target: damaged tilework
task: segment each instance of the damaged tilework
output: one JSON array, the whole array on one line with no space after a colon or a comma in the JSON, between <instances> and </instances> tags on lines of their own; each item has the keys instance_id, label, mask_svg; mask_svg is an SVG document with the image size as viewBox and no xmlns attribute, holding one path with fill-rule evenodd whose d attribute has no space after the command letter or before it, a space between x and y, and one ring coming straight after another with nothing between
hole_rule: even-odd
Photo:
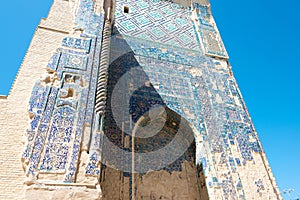
<instances>
[{"instance_id":1,"label":"damaged tilework","mask_svg":"<svg viewBox=\"0 0 300 200\"><path fill-rule=\"evenodd\" d=\"M68 47L70 48L84 50L88 53L90 48L91 42L91 40L90 39L86 40L77 38L67 37L65 38L64 38L62 42L62 46Z\"/></svg>"},{"instance_id":2,"label":"damaged tilework","mask_svg":"<svg viewBox=\"0 0 300 200\"><path fill-rule=\"evenodd\" d=\"M228 55L222 41L216 25L213 18L211 14L211 11L208 5L202 4L193 1L193 5L194 9L193 14L194 14L196 19L194 22L197 38L199 45L203 46L204 49L206 54L218 57L227 58L228 58Z\"/></svg>"},{"instance_id":3,"label":"damaged tilework","mask_svg":"<svg viewBox=\"0 0 300 200\"><path fill-rule=\"evenodd\" d=\"M163 104L186 119L194 129L197 148L197 163L202 164L207 184L210 188L221 189L223 196L227 198L244 197L244 192L237 169L253 161L253 154L262 152L251 121L235 81L228 66L223 66L221 62L204 55L209 54L222 57L227 57L226 51L219 36L207 6L197 4L193 5L199 10L197 16L200 22L201 38L197 48L192 48L188 50L184 48L176 48L177 43L170 44L161 41L157 38L143 37L139 34L139 29L149 31L146 26L151 18L160 18L160 13L154 14L150 12L148 19L140 19L146 24L137 28L134 20L122 12L122 6L127 5L133 14L137 7L142 8L155 3L162 8L168 8L168 3L149 1L139 1L133 4L121 1L114 16L116 20L112 39L111 56L111 63L126 54L133 53L135 62L134 66L140 67L143 71L144 75L151 85L161 102L154 102L154 104ZM140 114L136 115L132 112L134 122L145 112L138 106ZM205 46L205 53L201 52L200 47L203 43L211 47ZM121 139L116 136L114 140L121 146ZM239 156L231 152L238 147ZM155 96L149 96L151 102L156 100ZM146 80L133 80L136 84ZM122 63L131 63L125 59ZM116 130L111 132L113 134L119 132ZM223 169L217 171L216 166ZM172 32L172 26L168 31ZM188 11L184 13L190 15ZM209 36L214 37L209 40ZM175 168L172 170L181 170Z\"/></svg>"},{"instance_id":4,"label":"damaged tilework","mask_svg":"<svg viewBox=\"0 0 300 200\"><path fill-rule=\"evenodd\" d=\"M76 12L75 22L77 25L76 29L80 29L84 30L84 33L90 35L95 35L99 36L102 35L103 23L103 19L102 13L100 16L95 13L94 10L94 1L90 0L80 0L79 7L77 13Z\"/></svg>"},{"instance_id":5,"label":"damaged tilework","mask_svg":"<svg viewBox=\"0 0 300 200\"><path fill-rule=\"evenodd\" d=\"M84 30L84 34L79 38L74 38L70 36L63 39L61 48L53 55L48 64L47 69L47 73L41 80L37 82L33 90L29 104L29 112L32 119L29 127L26 132L27 138L25 149L22 158L28 176L35 181L39 173L53 173L62 174L61 180L55 180L55 183L74 182L78 168L79 157L81 152L80 147L84 133L84 128L92 127L93 121L93 112L95 97L95 92L97 81L97 76L101 46L103 23L104 16L95 14L93 10L93 0L81 0L76 18L79 27ZM99 176L99 165L91 166L95 161L99 162L100 158L92 154L90 160L89 168L94 168L93 172L87 171L91 175ZM92 137L97 136L92 133ZM90 135L90 131L86 134Z\"/></svg>"}]
</instances>

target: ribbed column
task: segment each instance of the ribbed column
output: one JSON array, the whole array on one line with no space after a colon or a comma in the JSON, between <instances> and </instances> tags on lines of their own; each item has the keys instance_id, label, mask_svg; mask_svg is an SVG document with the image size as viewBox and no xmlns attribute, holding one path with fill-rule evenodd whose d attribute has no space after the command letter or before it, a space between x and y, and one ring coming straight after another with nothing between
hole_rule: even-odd
<instances>
[{"instance_id":1,"label":"ribbed column","mask_svg":"<svg viewBox=\"0 0 300 200\"><path fill-rule=\"evenodd\" d=\"M100 65L98 75L98 81L97 86L96 99L95 110L98 115L104 115L106 105L107 93L108 70L109 64L110 45L111 29L111 25L110 20L106 20L105 22L103 36L102 48L101 52L100 61Z\"/></svg>"}]
</instances>

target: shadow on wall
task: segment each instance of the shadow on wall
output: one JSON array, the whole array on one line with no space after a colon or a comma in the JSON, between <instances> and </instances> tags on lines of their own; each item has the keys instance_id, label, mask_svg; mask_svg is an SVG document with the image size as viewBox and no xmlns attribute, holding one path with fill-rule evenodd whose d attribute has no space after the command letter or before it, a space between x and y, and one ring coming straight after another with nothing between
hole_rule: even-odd
<instances>
[{"instance_id":1,"label":"shadow on wall","mask_svg":"<svg viewBox=\"0 0 300 200\"><path fill-rule=\"evenodd\" d=\"M201 166L195 166L196 145L193 132L187 121L177 113L167 107L159 94L155 89L147 75L136 59L133 52L122 36L119 35L112 40L111 58L113 58L109 70L108 95L105 126L105 136L103 142L103 148L102 163L105 163L101 176L103 195L104 199L208 199L207 190L204 177ZM119 149L115 151L111 146L112 144ZM111 190L112 184L116 188ZM122 55L116 58L116 54ZM123 54L120 52L127 52Z\"/></svg>"}]
</instances>

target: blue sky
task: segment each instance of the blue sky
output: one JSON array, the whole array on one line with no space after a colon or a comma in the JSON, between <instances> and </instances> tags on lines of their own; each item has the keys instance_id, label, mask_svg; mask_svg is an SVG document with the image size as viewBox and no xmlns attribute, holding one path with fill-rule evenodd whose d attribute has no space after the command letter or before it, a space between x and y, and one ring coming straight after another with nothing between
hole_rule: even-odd
<instances>
[{"instance_id":1,"label":"blue sky","mask_svg":"<svg viewBox=\"0 0 300 200\"><path fill-rule=\"evenodd\" d=\"M300 77L299 79L300 71L299 56L300 38L300 0L288 0L284 1L274 0L255 0L249 1L227 0L211 0L212 7L214 16L226 47L230 57L230 62L233 67L234 73L265 150L281 191L292 187L295 191L291 194L294 198L300 195L300 113ZM288 196L283 195L288 199Z\"/></svg>"},{"instance_id":2,"label":"blue sky","mask_svg":"<svg viewBox=\"0 0 300 200\"><path fill-rule=\"evenodd\" d=\"M300 194L300 174L299 170L300 162L300 105L300 77L299 51L300 43L300 0L294 0L264 0L241 1L235 0L211 0L213 13L230 57L230 62L246 103L266 152L273 171L281 190L291 188L295 190L291 195L295 198ZM5 95L9 92L11 85L28 47L32 36L41 18L46 17L53 0L16 0L14 1L2 1L0 8L0 19L2 46L0 50L0 94Z\"/></svg>"}]
</instances>

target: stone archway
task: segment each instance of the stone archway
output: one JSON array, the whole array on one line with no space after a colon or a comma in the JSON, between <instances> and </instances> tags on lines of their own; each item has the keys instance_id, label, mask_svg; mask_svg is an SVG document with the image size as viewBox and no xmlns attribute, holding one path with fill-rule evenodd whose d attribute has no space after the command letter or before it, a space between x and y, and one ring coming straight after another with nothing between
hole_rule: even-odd
<instances>
[{"instance_id":1,"label":"stone archway","mask_svg":"<svg viewBox=\"0 0 300 200\"><path fill-rule=\"evenodd\" d=\"M140 200L141 199L166 199L179 200L183 199L204 200L208 199L208 196L205 184L204 176L201 170L201 166L196 166L195 162L196 148L195 141L193 138L191 143L183 153L183 154L171 163L164 163L164 155L150 162L157 161L161 168L160 170L150 171L143 173L134 173L132 177L132 199ZM137 121L136 126L133 130L136 137L134 144L134 153L138 154L135 160L135 165L139 164L143 153L152 152L163 148L173 140L179 129L184 132L184 137L176 138L178 143L187 144L192 140L188 139L194 137L193 131L188 122L178 114L165 106L165 109L159 108L158 111L147 112ZM160 126L163 122L163 127L160 131L155 130L155 125ZM143 129L143 126L151 124L149 128ZM151 130L157 131L155 136ZM137 166L134 168L142 168L142 166ZM179 148L181 147L175 146L173 148ZM172 151L167 153L171 155Z\"/></svg>"},{"instance_id":2,"label":"stone archway","mask_svg":"<svg viewBox=\"0 0 300 200\"><path fill-rule=\"evenodd\" d=\"M133 173L120 171L107 166L103 171L102 176L102 181L103 199L132 199L136 200L149 199L192 200L208 200L208 195L204 177L201 166L195 165L196 148L193 131L188 122L177 113L166 107L160 107L157 109L153 109L141 116L135 124L129 146L128 150L131 150L132 155L130 164ZM172 151L165 152L168 154L160 155L158 154L156 159L147 161L143 156L150 152L154 152L163 148L174 140L179 128L184 132L184 137L176 137L176 143L180 145L180 143L187 145L188 143L188 148L176 159L170 163L165 163L166 155L171 155ZM139 165L147 165L156 166L160 165L160 169L152 170L145 166ZM174 146L174 152L175 150L182 147ZM156 130L156 125L162 129ZM192 137L192 141L189 145L189 142ZM150 127L143 129L149 125ZM148 170L144 171L146 167Z\"/></svg>"},{"instance_id":3,"label":"stone archway","mask_svg":"<svg viewBox=\"0 0 300 200\"><path fill-rule=\"evenodd\" d=\"M194 134L190 124L183 115L176 112L167 107L165 98L160 94L148 73L141 64L140 59L132 50L125 40L121 40L118 36L112 38L111 61L108 76L108 93L106 113L105 116L104 131L107 141L103 141L102 163L104 164L101 175L101 187L103 194L103 199L122 199L126 200L137 199L190 199L194 200L202 199L207 200L208 196L203 173L201 166L196 166L196 148ZM157 159L153 159L147 160L145 155L152 152L155 152L167 146L173 141L176 136L176 146L163 153L171 153L176 152L177 148L181 149L180 154L173 160L168 160L167 154L162 155L156 154ZM155 134L145 132L141 134L141 129L136 127L148 126L151 122L158 124L159 130L153 127ZM179 138L177 133L180 127L185 134ZM182 144L189 144L182 152ZM160 112L154 108L163 108L164 112ZM110 148L112 143L116 148ZM113 110L117 107L117 111ZM116 94L117 99L114 98Z\"/></svg>"}]
</instances>

